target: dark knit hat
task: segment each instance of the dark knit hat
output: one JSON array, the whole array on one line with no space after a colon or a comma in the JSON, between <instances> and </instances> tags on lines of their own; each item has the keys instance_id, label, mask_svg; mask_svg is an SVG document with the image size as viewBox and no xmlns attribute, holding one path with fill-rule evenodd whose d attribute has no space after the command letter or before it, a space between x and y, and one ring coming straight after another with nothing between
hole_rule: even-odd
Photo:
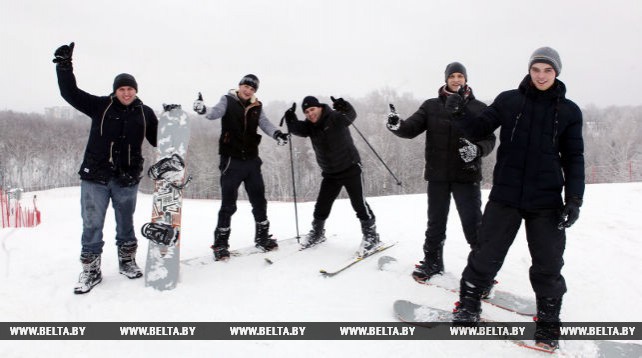
<instances>
[{"instance_id":1,"label":"dark knit hat","mask_svg":"<svg viewBox=\"0 0 642 358\"><path fill-rule=\"evenodd\" d=\"M541 47L534 51L530 58L529 63L529 72L531 66L535 63L544 63L548 64L552 66L556 73L556 77L560 75L562 67L561 59L557 51L549 47Z\"/></svg>"},{"instance_id":2,"label":"dark knit hat","mask_svg":"<svg viewBox=\"0 0 642 358\"><path fill-rule=\"evenodd\" d=\"M307 96L303 99L301 107L304 112L309 108L312 107L322 107L322 106L316 97L311 96Z\"/></svg>"},{"instance_id":3,"label":"dark knit hat","mask_svg":"<svg viewBox=\"0 0 642 358\"><path fill-rule=\"evenodd\" d=\"M113 90L115 93L117 89L121 87L126 86L133 87L138 92L138 88L137 83L135 79L132 75L125 73L121 73L115 77L113 85Z\"/></svg>"},{"instance_id":4,"label":"dark knit hat","mask_svg":"<svg viewBox=\"0 0 642 358\"><path fill-rule=\"evenodd\" d=\"M253 74L247 74L240 80L239 85L247 85L255 89L256 90L258 90L259 86L259 81L258 77Z\"/></svg>"},{"instance_id":5,"label":"dark knit hat","mask_svg":"<svg viewBox=\"0 0 642 358\"><path fill-rule=\"evenodd\" d=\"M454 73L461 73L463 74L466 81L468 80L465 66L462 64L458 62L453 62L449 64L448 64L445 71L445 81L447 82L448 77Z\"/></svg>"}]
</instances>

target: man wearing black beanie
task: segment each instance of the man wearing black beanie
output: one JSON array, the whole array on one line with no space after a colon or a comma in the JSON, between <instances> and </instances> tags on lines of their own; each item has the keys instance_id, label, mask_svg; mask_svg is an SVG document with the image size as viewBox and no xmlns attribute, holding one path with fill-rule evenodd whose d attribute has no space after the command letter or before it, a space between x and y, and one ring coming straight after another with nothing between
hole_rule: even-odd
<instances>
[{"instance_id":1,"label":"man wearing black beanie","mask_svg":"<svg viewBox=\"0 0 642 358\"><path fill-rule=\"evenodd\" d=\"M562 66L559 54L549 46L534 50L528 62L528 73L516 89L500 93L491 105L479 115L470 112L465 100L457 93L450 97L446 105L465 134L476 136L488 134L499 128L501 141L498 149L492 187L479 232L480 247L470 254L460 282L460 300L453 317L458 322L477 322L481 311L480 297L492 284L523 221L532 262L529 272L531 284L536 296L537 309L535 339L538 346L552 351L558 347L562 298L568 288L561 273L566 239L566 229L572 226L579 217L585 187L584 148L582 132L582 114L577 105L566 97L566 85L558 79Z\"/></svg>"},{"instance_id":2,"label":"man wearing black beanie","mask_svg":"<svg viewBox=\"0 0 642 358\"><path fill-rule=\"evenodd\" d=\"M101 256L104 244L102 231L109 202L112 202L116 218L116 244L118 248L119 272L130 279L142 277L142 273L135 260L138 245L133 225L133 215L135 210L138 185L143 167L142 144L145 138L152 146L156 146L158 121L155 113L138 98L138 84L132 75L123 73L115 77L111 96L95 96L80 90L77 86L72 64L72 55L74 47L73 41L70 45L63 45L55 51L53 62L57 64L56 69L61 95L68 103L91 119L91 126L88 141L79 173L81 180L81 213L83 221L82 246L80 258L83 270L73 292L80 294L88 292L102 280L101 267Z\"/></svg>"},{"instance_id":3,"label":"man wearing black beanie","mask_svg":"<svg viewBox=\"0 0 642 358\"><path fill-rule=\"evenodd\" d=\"M389 114L387 127L395 135L402 138L413 138L425 132L425 161L424 178L427 182L428 210L428 220L423 249L423 260L417 265L411 276L418 282L425 282L435 275L444 272L443 247L445 243L447 222L452 195L459 215L465 238L472 251L477 247L477 231L481 223L481 197L480 182L482 178L482 157L486 156L494 149L495 137L492 133L479 137L467 137L458 129L452 125L450 114L445 107L446 99L461 88L464 92L471 112L478 114L485 108L485 104L475 99L472 88L468 86L466 68L460 62L452 62L445 67L445 84L438 89L438 97L426 100L416 112L405 120L401 120L395 110Z\"/></svg>"}]
</instances>

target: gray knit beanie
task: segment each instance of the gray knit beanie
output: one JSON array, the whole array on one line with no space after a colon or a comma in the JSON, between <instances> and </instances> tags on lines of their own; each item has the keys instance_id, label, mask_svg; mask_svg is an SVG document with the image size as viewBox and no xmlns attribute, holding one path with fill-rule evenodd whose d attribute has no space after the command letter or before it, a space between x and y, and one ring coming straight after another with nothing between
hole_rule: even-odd
<instances>
[{"instance_id":1,"label":"gray knit beanie","mask_svg":"<svg viewBox=\"0 0 642 358\"><path fill-rule=\"evenodd\" d=\"M466 70L465 66L462 64L458 62L453 62L449 64L448 64L445 70L445 81L447 82L449 76L453 74L454 73L462 73L464 76L466 81L468 81Z\"/></svg>"},{"instance_id":2,"label":"gray knit beanie","mask_svg":"<svg viewBox=\"0 0 642 358\"><path fill-rule=\"evenodd\" d=\"M530 58L529 65L529 72L531 66L535 63L544 63L548 64L552 66L556 73L556 77L560 75L562 67L561 59L557 51L552 48L548 47L541 47L534 51Z\"/></svg>"}]
</instances>

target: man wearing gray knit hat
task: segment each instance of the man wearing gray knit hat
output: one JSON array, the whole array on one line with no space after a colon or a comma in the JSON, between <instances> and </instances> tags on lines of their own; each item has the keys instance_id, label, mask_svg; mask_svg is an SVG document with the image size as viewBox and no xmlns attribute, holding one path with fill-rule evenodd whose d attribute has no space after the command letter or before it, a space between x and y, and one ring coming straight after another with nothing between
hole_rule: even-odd
<instances>
[{"instance_id":1,"label":"man wearing gray knit hat","mask_svg":"<svg viewBox=\"0 0 642 358\"><path fill-rule=\"evenodd\" d=\"M529 57L528 72L517 88L500 93L491 105L477 116L470 110L462 95L455 93L447 99L446 107L450 109L456 125L468 136L476 137L499 130L500 143L497 152L492 186L478 233L479 247L470 254L460 282L460 299L453 316L454 322L478 322L481 312L481 299L492 285L523 222L531 260L529 276L536 299L537 312L534 339L537 346L552 352L559 347L561 301L568 288L561 273L567 230L578 220L583 200L585 185L584 145L582 131L582 112L576 104L566 97L566 85L558 79L562 65L559 54L551 47L540 47Z\"/></svg>"}]
</instances>

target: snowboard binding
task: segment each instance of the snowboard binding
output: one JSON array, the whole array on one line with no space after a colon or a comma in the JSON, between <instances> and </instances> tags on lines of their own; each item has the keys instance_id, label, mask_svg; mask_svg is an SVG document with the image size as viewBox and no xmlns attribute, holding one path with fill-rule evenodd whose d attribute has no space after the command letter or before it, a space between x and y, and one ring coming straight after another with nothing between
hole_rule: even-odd
<instances>
[{"instance_id":1,"label":"snowboard binding","mask_svg":"<svg viewBox=\"0 0 642 358\"><path fill-rule=\"evenodd\" d=\"M175 245L178 240L179 231L175 230L172 226L164 223L157 223L152 222L142 225L141 232L144 237L158 244L167 246L171 246Z\"/></svg>"}]
</instances>

